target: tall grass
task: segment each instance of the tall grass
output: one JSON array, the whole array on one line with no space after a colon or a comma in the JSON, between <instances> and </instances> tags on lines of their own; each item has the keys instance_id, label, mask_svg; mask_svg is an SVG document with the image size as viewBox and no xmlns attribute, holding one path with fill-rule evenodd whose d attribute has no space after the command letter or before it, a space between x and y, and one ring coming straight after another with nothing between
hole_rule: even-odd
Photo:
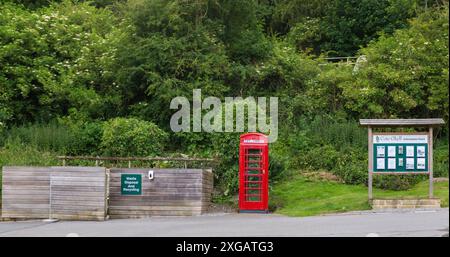
<instances>
[{"instance_id":1,"label":"tall grass","mask_svg":"<svg viewBox=\"0 0 450 257\"><path fill-rule=\"evenodd\" d=\"M367 130L359 126L358 122L353 120L341 120L327 116L318 116L311 121L303 120L300 125L302 129L308 131L308 135L314 143L323 144L328 144L334 146L335 149L339 150L347 146L358 147L367 149Z\"/></svg>"},{"instance_id":2,"label":"tall grass","mask_svg":"<svg viewBox=\"0 0 450 257\"><path fill-rule=\"evenodd\" d=\"M444 136L435 142L434 152L433 159L433 167L434 177L448 177L449 175L449 151L448 136Z\"/></svg>"},{"instance_id":3,"label":"tall grass","mask_svg":"<svg viewBox=\"0 0 450 257\"><path fill-rule=\"evenodd\" d=\"M0 148L0 167L8 165L21 165L42 166L46 166L57 165L58 161L53 153L45 151L39 150L32 146L27 146L16 144L12 144L8 143L2 148Z\"/></svg>"},{"instance_id":4,"label":"tall grass","mask_svg":"<svg viewBox=\"0 0 450 257\"><path fill-rule=\"evenodd\" d=\"M58 161L53 153L46 151L39 150L35 147L27 145L20 145L22 144L8 142L4 147L0 147L0 190L2 187L2 166L15 166L13 165L21 166L47 166L58 165ZM1 189L0 194L1 196Z\"/></svg>"},{"instance_id":5,"label":"tall grass","mask_svg":"<svg viewBox=\"0 0 450 257\"><path fill-rule=\"evenodd\" d=\"M57 152L62 153L66 152L66 150L73 138L70 132L69 128L56 122L52 122L47 124L31 124L23 126L17 127L13 127L6 132L5 138L6 138L4 143L9 145L16 144L20 144L24 145L31 146L39 150Z\"/></svg>"}]
</instances>

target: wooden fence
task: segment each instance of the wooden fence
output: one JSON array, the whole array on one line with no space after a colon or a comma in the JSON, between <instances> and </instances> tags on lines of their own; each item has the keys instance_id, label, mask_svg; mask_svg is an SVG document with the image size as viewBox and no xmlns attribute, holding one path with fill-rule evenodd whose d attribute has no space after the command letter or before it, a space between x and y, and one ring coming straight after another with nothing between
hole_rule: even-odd
<instances>
[{"instance_id":1,"label":"wooden fence","mask_svg":"<svg viewBox=\"0 0 450 257\"><path fill-rule=\"evenodd\" d=\"M49 210L50 171L50 167L10 167L4 166L2 176L2 217L7 218L28 218L30 219L49 218Z\"/></svg>"},{"instance_id":2,"label":"wooden fence","mask_svg":"<svg viewBox=\"0 0 450 257\"><path fill-rule=\"evenodd\" d=\"M75 220L104 220L107 212L107 186L106 169L102 167L52 167L50 183L51 195L50 203L51 207L51 218Z\"/></svg>"},{"instance_id":3,"label":"wooden fence","mask_svg":"<svg viewBox=\"0 0 450 257\"><path fill-rule=\"evenodd\" d=\"M110 189L109 214L111 218L136 218L154 216L158 216L199 215L207 211L211 198L213 186L213 172L209 169L139 169L110 169ZM142 192L138 195L123 195L121 191L121 174L140 174L142 178ZM148 179L148 171L153 170L153 180Z\"/></svg>"},{"instance_id":4,"label":"wooden fence","mask_svg":"<svg viewBox=\"0 0 450 257\"><path fill-rule=\"evenodd\" d=\"M188 167L188 162L192 168L192 166L202 167L205 165L212 167L218 164L220 162L216 159L212 158L181 157L119 157L97 156L57 156L57 159L62 161L62 166L66 166L68 161L95 161L95 166L104 166L105 162L109 162L109 164L115 163L114 167L122 167L117 165L117 164L126 162L128 164L128 168L130 168L137 162L156 162L154 163L162 162L166 162L182 164L185 169L189 168Z\"/></svg>"},{"instance_id":5,"label":"wooden fence","mask_svg":"<svg viewBox=\"0 0 450 257\"><path fill-rule=\"evenodd\" d=\"M211 169L169 169L137 168L116 168L67 166L51 167L31 167L3 166L2 206L2 218L42 219L49 218L71 220L104 220L109 213L111 218L136 218L154 216L178 216L199 215L207 211L210 203L213 187L213 174ZM141 189L139 194L128 195L122 193L122 174L138 174L141 178ZM148 179L148 173L151 169L153 173L153 179Z\"/></svg>"},{"instance_id":6,"label":"wooden fence","mask_svg":"<svg viewBox=\"0 0 450 257\"><path fill-rule=\"evenodd\" d=\"M2 202L2 217L7 218L26 218L33 219L48 218L78 220L104 220L106 215L107 208L106 203L106 169L101 167L19 167L3 166L3 173Z\"/></svg>"}]
</instances>

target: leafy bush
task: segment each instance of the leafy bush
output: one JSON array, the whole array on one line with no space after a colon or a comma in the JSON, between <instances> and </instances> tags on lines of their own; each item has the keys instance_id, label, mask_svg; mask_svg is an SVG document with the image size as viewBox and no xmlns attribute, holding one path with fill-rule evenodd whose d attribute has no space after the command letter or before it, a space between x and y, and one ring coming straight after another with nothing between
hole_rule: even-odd
<instances>
[{"instance_id":1,"label":"leafy bush","mask_svg":"<svg viewBox=\"0 0 450 257\"><path fill-rule=\"evenodd\" d=\"M169 145L170 149L175 148L174 150L182 151L190 155L196 156L209 157L213 154L212 151L213 147L212 146L212 139L210 133L198 133L182 132L177 133L171 133L171 141L175 142L170 147Z\"/></svg>"},{"instance_id":2,"label":"leafy bush","mask_svg":"<svg viewBox=\"0 0 450 257\"><path fill-rule=\"evenodd\" d=\"M373 177L373 186L378 188L394 190L404 190L409 189L416 184L421 181L425 180L428 176L416 175L410 176L412 175L395 175L391 176L379 175Z\"/></svg>"},{"instance_id":3,"label":"leafy bush","mask_svg":"<svg viewBox=\"0 0 450 257\"><path fill-rule=\"evenodd\" d=\"M88 122L81 125L76 126L71 128L72 136L72 140L69 145L67 154L76 155L100 155L101 153L100 145L101 143L103 132L103 122Z\"/></svg>"},{"instance_id":4,"label":"leafy bush","mask_svg":"<svg viewBox=\"0 0 450 257\"><path fill-rule=\"evenodd\" d=\"M285 164L288 162L285 157L284 157L269 149L269 181L272 181L282 179L285 174L287 165Z\"/></svg>"},{"instance_id":5,"label":"leafy bush","mask_svg":"<svg viewBox=\"0 0 450 257\"><path fill-rule=\"evenodd\" d=\"M303 153L305 154L297 157L299 165L303 168L311 170L316 170L322 169L331 170L333 169L339 155L339 153L335 150L333 146L328 145L313 147Z\"/></svg>"},{"instance_id":6,"label":"leafy bush","mask_svg":"<svg viewBox=\"0 0 450 257\"><path fill-rule=\"evenodd\" d=\"M114 156L152 156L161 155L168 138L167 133L160 129L154 123L133 118L116 118L105 122L101 142L101 149L105 155Z\"/></svg>"},{"instance_id":7,"label":"leafy bush","mask_svg":"<svg viewBox=\"0 0 450 257\"><path fill-rule=\"evenodd\" d=\"M344 182L348 184L367 184L368 174L367 167L368 159L367 152L362 151L358 150L349 147L342 150L339 155L336 162L335 166L332 170L333 173L343 179Z\"/></svg>"},{"instance_id":8,"label":"leafy bush","mask_svg":"<svg viewBox=\"0 0 450 257\"><path fill-rule=\"evenodd\" d=\"M216 133L212 135L212 146L218 158L221 162L215 171L218 188L222 191L224 195L228 195L236 193L238 191L239 165L239 139L240 141L239 133Z\"/></svg>"}]
</instances>

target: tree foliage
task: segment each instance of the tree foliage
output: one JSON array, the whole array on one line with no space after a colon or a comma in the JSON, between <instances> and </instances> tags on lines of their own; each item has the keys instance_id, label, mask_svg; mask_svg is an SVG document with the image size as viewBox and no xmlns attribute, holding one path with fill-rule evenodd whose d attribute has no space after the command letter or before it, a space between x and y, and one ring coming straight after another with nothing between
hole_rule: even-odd
<instances>
[{"instance_id":1,"label":"tree foliage","mask_svg":"<svg viewBox=\"0 0 450 257\"><path fill-rule=\"evenodd\" d=\"M407 117L443 117L448 119L448 9L444 8L439 11L430 11L423 14L417 19L412 20L410 28L398 30L391 36L384 35L377 41L362 49L361 53L367 56L369 62L359 73L351 77L351 79L340 84L345 102L345 107L357 113L362 117L378 117L382 118Z\"/></svg>"},{"instance_id":2,"label":"tree foliage","mask_svg":"<svg viewBox=\"0 0 450 257\"><path fill-rule=\"evenodd\" d=\"M172 99L180 95L192 99L192 89L202 89L202 96L279 97L279 140L271 146L271 168L276 176L286 169L329 169L349 183L366 183L367 147L362 143L356 123L359 118L386 118L443 117L448 124L448 1L398 0L278 0L96 0L92 1L58 0L5 0L0 2L0 140L11 148L12 138L23 138L16 142L41 150L67 154L144 155L159 155L171 152L220 157L222 162L215 171L222 191L232 194L237 188L238 134L190 133L172 133L169 127L170 118L174 111L169 108ZM365 56L356 66L324 61L323 56ZM436 165L439 174L448 174L443 167L448 163L448 152L441 146ZM402 188L401 181L408 185L412 182L402 178L396 181L384 180L377 182L380 186ZM449 135L447 127L438 136L444 139Z\"/></svg>"},{"instance_id":3,"label":"tree foliage","mask_svg":"<svg viewBox=\"0 0 450 257\"><path fill-rule=\"evenodd\" d=\"M32 12L14 4L6 4L0 6L0 75L1 94L0 99L0 121L8 121L18 124L30 121L48 121L58 116L68 114L69 108L74 108L79 111L93 113L99 116L104 115L103 108L115 99L111 95L114 91L108 79L109 73L108 68L112 60L114 51L108 43L108 39L111 35L114 21L107 10L95 8L86 4L75 5L67 1L59 5L55 5Z\"/></svg>"}]
</instances>

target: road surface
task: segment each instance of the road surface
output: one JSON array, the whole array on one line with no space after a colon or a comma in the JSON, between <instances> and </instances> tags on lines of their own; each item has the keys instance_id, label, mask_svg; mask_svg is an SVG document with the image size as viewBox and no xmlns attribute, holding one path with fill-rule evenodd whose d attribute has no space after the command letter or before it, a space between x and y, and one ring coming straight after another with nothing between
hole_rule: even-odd
<instances>
[{"instance_id":1,"label":"road surface","mask_svg":"<svg viewBox=\"0 0 450 257\"><path fill-rule=\"evenodd\" d=\"M69 236L138 236L224 236L228 237L241 236L272 236L276 237L289 236L335 237L348 236L355 237L376 236L405 236L409 237L424 236L439 237L448 234L449 220L449 208L430 210L416 210L368 211L309 217L289 217L272 214L212 214L190 217L155 217L144 219L117 219L100 222L88 221L60 221L52 223L46 222L40 220L11 222L0 222L0 236L4 237L15 236L58 236L62 237Z\"/></svg>"}]
</instances>

